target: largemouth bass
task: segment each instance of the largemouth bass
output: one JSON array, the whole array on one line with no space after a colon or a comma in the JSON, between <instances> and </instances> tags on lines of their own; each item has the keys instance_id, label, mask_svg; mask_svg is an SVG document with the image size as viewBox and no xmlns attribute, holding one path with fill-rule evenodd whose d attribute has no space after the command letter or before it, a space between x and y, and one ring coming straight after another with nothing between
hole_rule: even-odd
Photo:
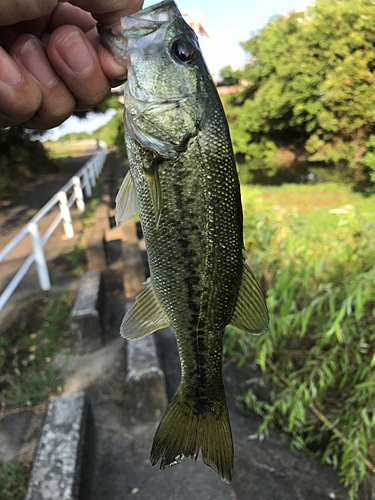
<instances>
[{"instance_id":1,"label":"largemouth bass","mask_svg":"<svg viewBox=\"0 0 375 500\"><path fill-rule=\"evenodd\" d=\"M184 21L175 3L168 0L124 18L115 26L99 28L105 42L112 50L119 62L128 68L128 78L125 87L125 139L130 168L117 196L116 216L118 223L137 213L138 209L147 249L151 276L123 320L120 334L128 340L139 339L161 328L172 326L176 335L182 370L181 383L157 429L150 456L153 466L161 459L161 469L178 463L187 458L196 459L201 450L203 461L226 482L231 482L233 463L233 445L222 377L223 338L225 326L231 324L249 333L259 334L268 327L268 315L263 294L244 259L242 211L238 178L227 123L216 89L203 58L195 33Z\"/></svg>"}]
</instances>

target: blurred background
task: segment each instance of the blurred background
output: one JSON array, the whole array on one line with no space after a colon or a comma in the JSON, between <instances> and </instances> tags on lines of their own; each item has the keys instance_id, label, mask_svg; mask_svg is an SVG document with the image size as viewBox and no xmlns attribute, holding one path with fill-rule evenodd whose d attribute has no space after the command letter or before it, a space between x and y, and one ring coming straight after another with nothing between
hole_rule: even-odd
<instances>
[{"instance_id":1,"label":"blurred background","mask_svg":"<svg viewBox=\"0 0 375 500\"><path fill-rule=\"evenodd\" d=\"M254 439L265 439L274 426L289 437L291 447L317 457L334 468L347 488L347 498L354 499L364 476L373 477L375 470L375 59L375 2L368 0L320 0L313 3L289 0L261 2L241 0L235 2L186 0L178 3L185 19L197 32L203 52L216 84L228 121L241 185L244 216L244 243L250 265L266 294L271 321L268 331L259 337L251 338L229 326L225 340L226 362L255 365L262 371L248 382L239 396L243 404L261 416ZM34 212L24 207L24 218L16 214L10 222L5 210L16 205L31 188L61 174L69 163L70 175L78 168L77 158L93 155L100 140L115 154L125 158L122 121L123 101L120 88L114 90L99 108L73 117L59 127L39 135L19 127L0 130L0 222L3 236ZM34 375L43 368L43 376L48 378L47 390L36 390L41 397L29 398L30 387L17 386L13 370L27 371L16 354L24 342L34 345L28 334L12 337L7 330L0 338L0 387L3 391L2 410L39 404L60 387L59 374L44 368L58 345L40 354L40 364ZM86 269L82 254L86 239L81 238L73 249L67 248L72 270L78 274ZM69 294L59 298L57 317L65 317L73 302ZM10 387L18 389L19 399L10 397ZM12 379L6 386L9 369ZM155 2L146 0L145 7Z\"/></svg>"}]
</instances>

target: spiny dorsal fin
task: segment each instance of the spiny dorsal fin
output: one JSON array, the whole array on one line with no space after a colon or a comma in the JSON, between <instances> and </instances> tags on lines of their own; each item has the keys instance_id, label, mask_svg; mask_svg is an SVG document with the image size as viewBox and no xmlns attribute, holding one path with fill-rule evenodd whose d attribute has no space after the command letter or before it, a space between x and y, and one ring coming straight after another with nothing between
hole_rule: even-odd
<instances>
[{"instance_id":1,"label":"spiny dorsal fin","mask_svg":"<svg viewBox=\"0 0 375 500\"><path fill-rule=\"evenodd\" d=\"M151 280L149 278L146 282L144 287L141 292L137 297L134 303L124 317L120 330L121 336L129 340L135 340L146 336L157 330L170 326L170 324L155 293Z\"/></svg>"},{"instance_id":2,"label":"spiny dorsal fin","mask_svg":"<svg viewBox=\"0 0 375 500\"><path fill-rule=\"evenodd\" d=\"M259 334L266 330L268 326L269 320L267 309L263 293L260 288L248 265L244 261L244 266L242 280L238 295L234 312L230 324L244 331L254 334Z\"/></svg>"},{"instance_id":3,"label":"spiny dorsal fin","mask_svg":"<svg viewBox=\"0 0 375 500\"><path fill-rule=\"evenodd\" d=\"M116 223L118 224L126 220L137 214L138 210L138 206L135 188L133 179L129 170L125 177L118 193L116 197L116 210L115 215Z\"/></svg>"}]
</instances>

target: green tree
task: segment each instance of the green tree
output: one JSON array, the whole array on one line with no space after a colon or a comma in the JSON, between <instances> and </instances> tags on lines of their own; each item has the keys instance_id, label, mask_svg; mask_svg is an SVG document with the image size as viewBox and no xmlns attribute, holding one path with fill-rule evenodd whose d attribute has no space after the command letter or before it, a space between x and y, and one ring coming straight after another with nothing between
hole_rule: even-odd
<instances>
[{"instance_id":1,"label":"green tree","mask_svg":"<svg viewBox=\"0 0 375 500\"><path fill-rule=\"evenodd\" d=\"M242 78L249 83L238 94L228 98L224 104L230 119L235 151L249 170L251 162L263 160L263 168L270 176L275 174L275 157L267 161L262 144L272 142L276 148L287 148L295 153L295 157L305 158L310 162L318 162L338 167L359 180L368 179L368 170L361 161L367 142L375 124L375 55L373 21L375 17L375 4L368 0L320 0L301 13L294 13L289 16L273 18L261 31L254 33L250 40L242 43L242 47L252 56L242 73Z\"/></svg>"},{"instance_id":2,"label":"green tree","mask_svg":"<svg viewBox=\"0 0 375 500\"><path fill-rule=\"evenodd\" d=\"M242 73L238 70L233 70L231 66L227 65L220 70L219 74L220 80L218 86L229 86L236 85L240 82L239 81L241 74Z\"/></svg>"}]
</instances>

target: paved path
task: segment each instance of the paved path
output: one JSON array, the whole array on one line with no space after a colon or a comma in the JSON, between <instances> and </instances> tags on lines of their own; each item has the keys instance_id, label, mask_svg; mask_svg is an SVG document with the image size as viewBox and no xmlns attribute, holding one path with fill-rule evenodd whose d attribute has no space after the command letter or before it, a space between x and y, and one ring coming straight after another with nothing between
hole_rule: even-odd
<instances>
[{"instance_id":1,"label":"paved path","mask_svg":"<svg viewBox=\"0 0 375 500\"><path fill-rule=\"evenodd\" d=\"M46 178L42 181L37 182L27 188L21 196L5 206L0 206L0 250L5 247L29 221L50 199L89 159L93 154L97 154L97 148L90 148L80 156L64 160L59 172ZM30 253L32 248L30 239L27 235L0 264L0 293L2 292ZM35 264L33 264L0 314L0 321L8 315L19 299L39 289L36 273ZM77 235L70 239L65 236L62 224L59 225L47 243L44 248L47 262L56 258L63 250L72 248L77 239ZM58 213L57 206L38 223L40 236L42 236ZM80 215L73 205L71 212L73 221Z\"/></svg>"}]
</instances>

